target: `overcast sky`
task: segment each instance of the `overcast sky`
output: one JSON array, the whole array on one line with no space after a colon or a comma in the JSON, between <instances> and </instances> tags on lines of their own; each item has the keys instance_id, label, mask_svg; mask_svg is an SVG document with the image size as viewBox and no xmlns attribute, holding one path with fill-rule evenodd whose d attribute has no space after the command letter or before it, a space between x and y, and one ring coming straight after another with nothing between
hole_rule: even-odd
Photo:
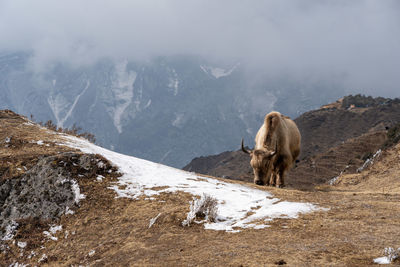
<instances>
[{"instance_id":1,"label":"overcast sky","mask_svg":"<svg viewBox=\"0 0 400 267\"><path fill-rule=\"evenodd\" d=\"M250 1L236 0L70 0L0 0L0 50L6 51L23 50L34 52L36 67L41 67L52 61L67 61L76 65L93 63L101 57L126 58L134 60L143 60L152 56L182 54L194 54L216 59L227 59L240 60L244 65L253 67L266 73L289 73L300 76L308 75L335 76L345 79L347 87L364 88L365 92L376 90L374 95L400 96L400 0L372 0L368 1L344 0L321 1L303 0Z\"/></svg>"}]
</instances>

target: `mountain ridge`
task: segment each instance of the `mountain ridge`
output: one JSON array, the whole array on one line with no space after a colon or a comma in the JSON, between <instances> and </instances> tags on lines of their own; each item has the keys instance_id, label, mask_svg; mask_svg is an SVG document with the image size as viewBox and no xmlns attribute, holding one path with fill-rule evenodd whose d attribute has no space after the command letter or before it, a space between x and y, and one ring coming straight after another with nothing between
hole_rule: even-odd
<instances>
[{"instance_id":1,"label":"mountain ridge","mask_svg":"<svg viewBox=\"0 0 400 267\"><path fill-rule=\"evenodd\" d=\"M354 171L363 164L366 159L384 145L387 138L387 130L400 122L400 99L375 98L376 103L371 105L362 103L373 102L374 98L357 95L344 97L336 102L323 106L319 109L307 112L294 120L298 126L302 136L301 152L299 157L300 161L288 174L288 185L297 188L311 189L317 184L323 184L339 174L346 169L347 172ZM249 156L238 150L211 156L193 159L191 163L184 167L184 170L245 181L252 181L253 177L252 170L249 164ZM348 153L341 153L344 149Z\"/></svg>"}]
</instances>

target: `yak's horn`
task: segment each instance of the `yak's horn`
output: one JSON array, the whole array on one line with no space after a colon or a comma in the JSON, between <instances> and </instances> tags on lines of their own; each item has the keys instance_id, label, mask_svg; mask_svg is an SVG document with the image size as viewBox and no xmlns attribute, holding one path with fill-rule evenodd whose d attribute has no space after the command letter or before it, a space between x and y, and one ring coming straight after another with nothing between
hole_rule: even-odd
<instances>
[{"instance_id":1,"label":"yak's horn","mask_svg":"<svg viewBox=\"0 0 400 267\"><path fill-rule=\"evenodd\" d=\"M247 150L244 146L244 140L242 137L241 146L242 151L248 154L252 153L251 152L251 150Z\"/></svg>"}]
</instances>

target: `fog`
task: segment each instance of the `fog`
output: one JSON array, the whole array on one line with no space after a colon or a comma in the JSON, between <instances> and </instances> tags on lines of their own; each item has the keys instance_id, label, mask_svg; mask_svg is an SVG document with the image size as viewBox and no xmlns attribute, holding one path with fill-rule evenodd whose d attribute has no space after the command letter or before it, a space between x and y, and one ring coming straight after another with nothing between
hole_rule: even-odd
<instances>
[{"instance_id":1,"label":"fog","mask_svg":"<svg viewBox=\"0 0 400 267\"><path fill-rule=\"evenodd\" d=\"M0 0L0 51L27 51L33 54L31 65L37 72L56 62L66 62L74 66L91 64L102 58L107 58L145 61L154 56L189 55L198 55L214 61L239 61L250 71L268 76L287 75L296 79L338 79L351 91L393 97L400 95L400 1L393 0L357 1L312 1L278 0L274 1L206 0L145 0L141 1L127 0L66 0L62 1L46 0Z\"/></svg>"}]
</instances>

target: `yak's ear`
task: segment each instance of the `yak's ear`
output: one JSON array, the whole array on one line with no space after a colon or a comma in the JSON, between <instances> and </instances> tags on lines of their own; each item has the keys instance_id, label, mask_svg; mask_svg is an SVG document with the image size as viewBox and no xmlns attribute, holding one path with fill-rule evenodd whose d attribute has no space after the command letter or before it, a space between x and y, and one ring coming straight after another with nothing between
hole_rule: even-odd
<instances>
[{"instance_id":1,"label":"yak's ear","mask_svg":"<svg viewBox=\"0 0 400 267\"><path fill-rule=\"evenodd\" d=\"M268 150L264 152L264 156L267 158L270 158L276 154L276 151L270 151Z\"/></svg>"},{"instance_id":2,"label":"yak's ear","mask_svg":"<svg viewBox=\"0 0 400 267\"><path fill-rule=\"evenodd\" d=\"M269 150L265 147L266 150L265 155L265 156L269 158L273 156L277 153L278 147L277 148L277 144L276 142L275 149L274 151Z\"/></svg>"},{"instance_id":3,"label":"yak's ear","mask_svg":"<svg viewBox=\"0 0 400 267\"><path fill-rule=\"evenodd\" d=\"M270 156L271 154L271 157L276 154L278 149L278 144L276 140L275 146L275 150L271 152Z\"/></svg>"}]
</instances>

